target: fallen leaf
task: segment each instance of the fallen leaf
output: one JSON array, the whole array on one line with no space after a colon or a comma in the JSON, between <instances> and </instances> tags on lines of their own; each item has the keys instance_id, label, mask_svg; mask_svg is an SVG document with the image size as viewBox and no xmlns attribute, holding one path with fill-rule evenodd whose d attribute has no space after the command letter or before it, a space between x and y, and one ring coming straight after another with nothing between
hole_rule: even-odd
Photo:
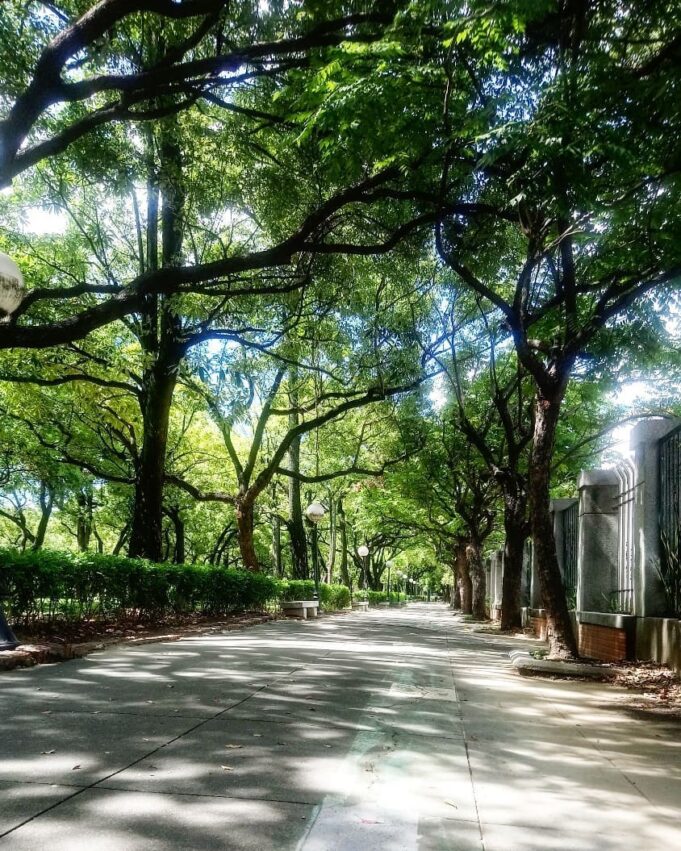
<instances>
[{"instance_id":1,"label":"fallen leaf","mask_svg":"<svg viewBox=\"0 0 681 851\"><path fill-rule=\"evenodd\" d=\"M81 766L80 764L76 764L78 765L73 766L72 770L78 770L82 767Z\"/></svg>"},{"instance_id":2,"label":"fallen leaf","mask_svg":"<svg viewBox=\"0 0 681 851\"><path fill-rule=\"evenodd\" d=\"M233 771L233 767L222 765L221 768L225 771Z\"/></svg>"},{"instance_id":3,"label":"fallen leaf","mask_svg":"<svg viewBox=\"0 0 681 851\"><path fill-rule=\"evenodd\" d=\"M226 746L225 744L225 748L232 749L242 749L244 745L234 744L227 744Z\"/></svg>"},{"instance_id":4,"label":"fallen leaf","mask_svg":"<svg viewBox=\"0 0 681 851\"><path fill-rule=\"evenodd\" d=\"M51 750L42 751L41 753L44 755L50 755L56 753L56 751L55 749L51 749Z\"/></svg>"}]
</instances>

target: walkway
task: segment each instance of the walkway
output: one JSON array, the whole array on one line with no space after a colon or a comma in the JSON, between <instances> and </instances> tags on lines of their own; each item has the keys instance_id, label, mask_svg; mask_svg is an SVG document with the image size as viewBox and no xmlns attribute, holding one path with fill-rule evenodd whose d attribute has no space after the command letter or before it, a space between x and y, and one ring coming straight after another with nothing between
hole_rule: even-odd
<instances>
[{"instance_id":1,"label":"walkway","mask_svg":"<svg viewBox=\"0 0 681 851\"><path fill-rule=\"evenodd\" d=\"M474 633L441 606L414 605L406 609L351 614L308 622L275 622L239 632L193 637L178 643L113 648L77 661L0 674L0 848L81 851L158 851L169 849L300 849L306 851L436 850L536 851L681 847L681 739L677 725L645 722L616 707L622 695L601 685L520 679L508 668L508 641Z\"/></svg>"}]
</instances>

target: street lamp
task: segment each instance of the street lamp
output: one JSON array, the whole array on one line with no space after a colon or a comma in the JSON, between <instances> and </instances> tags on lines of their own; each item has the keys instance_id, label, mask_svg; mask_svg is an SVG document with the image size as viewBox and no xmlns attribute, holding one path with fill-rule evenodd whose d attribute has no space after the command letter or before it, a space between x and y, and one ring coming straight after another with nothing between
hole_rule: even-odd
<instances>
[{"instance_id":1,"label":"street lamp","mask_svg":"<svg viewBox=\"0 0 681 851\"><path fill-rule=\"evenodd\" d=\"M363 562L363 588L366 592L367 586L367 559L369 555L369 548L365 545L360 545L357 550L358 555L362 558Z\"/></svg>"},{"instance_id":2,"label":"street lamp","mask_svg":"<svg viewBox=\"0 0 681 851\"><path fill-rule=\"evenodd\" d=\"M318 552L318 532L317 525L325 515L325 508L318 502L312 502L305 511L305 516L311 525L312 537L313 573L315 589L314 594L314 599L319 601L319 575Z\"/></svg>"},{"instance_id":3,"label":"street lamp","mask_svg":"<svg viewBox=\"0 0 681 851\"><path fill-rule=\"evenodd\" d=\"M11 314L19 307L25 295L25 291L23 275L15 262L4 253L0 253L0 322L4 323L9 322Z\"/></svg>"}]
</instances>

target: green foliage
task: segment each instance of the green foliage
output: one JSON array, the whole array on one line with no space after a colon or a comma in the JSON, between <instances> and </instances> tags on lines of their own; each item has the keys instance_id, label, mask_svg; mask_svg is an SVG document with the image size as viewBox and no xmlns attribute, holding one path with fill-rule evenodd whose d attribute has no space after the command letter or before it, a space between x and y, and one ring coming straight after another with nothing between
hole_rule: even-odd
<instances>
[{"instance_id":1,"label":"green foliage","mask_svg":"<svg viewBox=\"0 0 681 851\"><path fill-rule=\"evenodd\" d=\"M350 606L350 590L345 585L320 583L319 590L319 597L322 611L332 611L344 609ZM310 600L314 599L315 586L313 580L280 580L278 587L280 600Z\"/></svg>"},{"instance_id":2,"label":"green foliage","mask_svg":"<svg viewBox=\"0 0 681 851\"><path fill-rule=\"evenodd\" d=\"M146 617L174 613L197 612L216 614L263 608L278 597L279 589L276 580L267 575L207 565L156 564L142 560L103 555L47 551L23 552L3 548L0 552L0 596L6 599L10 614L14 619L28 622L40 619L76 619L93 616L108 616L133 612Z\"/></svg>"}]
</instances>

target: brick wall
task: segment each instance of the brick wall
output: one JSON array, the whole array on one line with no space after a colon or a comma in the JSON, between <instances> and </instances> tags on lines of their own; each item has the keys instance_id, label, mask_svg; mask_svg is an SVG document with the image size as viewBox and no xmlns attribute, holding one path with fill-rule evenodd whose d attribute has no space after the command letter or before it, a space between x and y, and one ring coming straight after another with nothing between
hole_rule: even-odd
<instances>
[{"instance_id":1,"label":"brick wall","mask_svg":"<svg viewBox=\"0 0 681 851\"><path fill-rule=\"evenodd\" d=\"M624 629L581 623L579 627L579 649L580 655L604 661L618 661L627 658L627 646L626 633Z\"/></svg>"}]
</instances>

